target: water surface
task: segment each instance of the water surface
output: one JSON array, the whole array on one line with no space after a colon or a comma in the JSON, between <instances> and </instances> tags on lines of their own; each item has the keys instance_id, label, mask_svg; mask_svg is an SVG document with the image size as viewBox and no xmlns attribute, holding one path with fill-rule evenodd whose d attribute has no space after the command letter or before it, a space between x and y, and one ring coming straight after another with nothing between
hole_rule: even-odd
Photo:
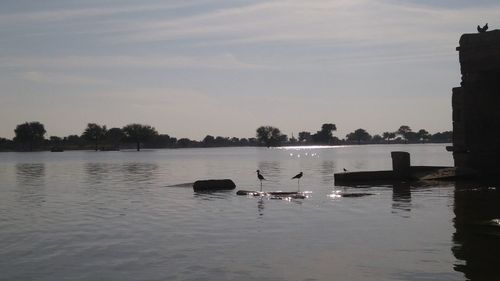
<instances>
[{"instance_id":1,"label":"water surface","mask_svg":"<svg viewBox=\"0 0 500 281\"><path fill-rule=\"evenodd\" d=\"M403 184L396 186L373 186L362 189L334 186L333 174L346 169L351 171L391 169L390 151L402 150L411 152L413 165L452 165L452 156L442 145L360 146L275 149L255 148L229 148L104 152L71 151L60 153L0 153L0 280L494 280L497 276L494 270L499 261L500 244L498 227L487 223L499 217L499 190L494 186L482 186L474 184L437 183L421 186ZM194 193L191 187L171 186L209 178L232 178L240 189L260 189L255 172L258 168L268 180L263 183L263 190L295 190L310 191L310 197L303 200L275 200L234 195L236 191L209 193ZM342 198L340 193L366 192L374 195L358 198ZM305 172L299 186L291 177L301 171Z\"/></svg>"}]
</instances>

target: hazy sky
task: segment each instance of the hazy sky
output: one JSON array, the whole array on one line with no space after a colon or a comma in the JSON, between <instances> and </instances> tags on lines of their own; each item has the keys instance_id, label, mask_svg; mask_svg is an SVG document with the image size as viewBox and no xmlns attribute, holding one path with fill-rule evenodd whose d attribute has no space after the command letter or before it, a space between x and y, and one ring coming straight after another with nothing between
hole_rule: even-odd
<instances>
[{"instance_id":1,"label":"hazy sky","mask_svg":"<svg viewBox=\"0 0 500 281\"><path fill-rule=\"evenodd\" d=\"M274 125L290 136L304 130L317 131L323 123L336 123L339 138L358 128L366 128L371 134L395 130L404 123L415 130L423 128L433 132L451 129L451 88L459 86L460 78L457 48L460 34L476 32L476 25L488 22L492 30L500 25L500 1L430 0L368 0L206 1L126 1L96 0L76 1L0 0L0 137L13 138L15 125L27 121L41 121L45 126L49 135L81 134L87 123L93 122L113 127L135 122L148 124L171 136L201 139L207 134L227 136L252 137L259 125Z\"/></svg>"}]
</instances>

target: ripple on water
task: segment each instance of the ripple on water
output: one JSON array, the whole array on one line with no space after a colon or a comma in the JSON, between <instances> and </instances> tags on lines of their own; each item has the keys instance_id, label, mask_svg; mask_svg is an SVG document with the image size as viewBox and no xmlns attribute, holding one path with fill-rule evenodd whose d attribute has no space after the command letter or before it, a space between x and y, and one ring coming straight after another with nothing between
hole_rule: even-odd
<instances>
[{"instance_id":1,"label":"ripple on water","mask_svg":"<svg viewBox=\"0 0 500 281\"><path fill-rule=\"evenodd\" d=\"M111 153L67 152L60 154L14 154L0 160L0 271L6 280L312 280L350 280L442 278L449 280L464 280L463 274L454 270L454 265L469 257L454 258L452 247L457 251L468 245L467 224L456 226L453 221L456 215L454 186L409 187L397 190L391 187L372 186L362 190L350 187L334 187L333 172L346 168L353 171L356 165L377 170L387 164L379 156L407 147L365 146L344 148L320 147L301 150L243 148L192 150L160 150L143 153L125 152ZM304 175L300 182L300 189L311 191L310 197L302 200L271 200L267 198L238 196L233 192L194 193L190 185L171 186L211 178L234 178L238 189L253 190L260 188L255 172L258 168L270 180L263 183L264 191L278 190L295 191L299 186L290 178L302 170ZM425 153L441 159L439 165L451 159L442 146L425 148ZM369 193L374 195L352 198L335 195ZM411 148L418 154L419 146Z\"/></svg>"}]
</instances>

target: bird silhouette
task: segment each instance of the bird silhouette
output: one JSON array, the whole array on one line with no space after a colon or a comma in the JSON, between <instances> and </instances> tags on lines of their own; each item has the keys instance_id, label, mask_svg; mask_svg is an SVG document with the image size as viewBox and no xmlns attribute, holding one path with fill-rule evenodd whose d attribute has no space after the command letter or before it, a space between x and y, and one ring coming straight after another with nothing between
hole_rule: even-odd
<instances>
[{"instance_id":1,"label":"bird silhouette","mask_svg":"<svg viewBox=\"0 0 500 281\"><path fill-rule=\"evenodd\" d=\"M343 168L343 171L345 172L349 171L347 169Z\"/></svg>"},{"instance_id":2,"label":"bird silhouette","mask_svg":"<svg viewBox=\"0 0 500 281\"><path fill-rule=\"evenodd\" d=\"M300 172L300 173L296 175L293 177L291 178L293 179L297 179L298 181L298 189L300 189L300 179L303 175L303 172Z\"/></svg>"},{"instance_id":3,"label":"bird silhouette","mask_svg":"<svg viewBox=\"0 0 500 281\"><path fill-rule=\"evenodd\" d=\"M260 170L255 171L257 172L257 176L260 182L260 191L262 191L262 181L265 180L267 180L260 174Z\"/></svg>"},{"instance_id":4,"label":"bird silhouette","mask_svg":"<svg viewBox=\"0 0 500 281\"><path fill-rule=\"evenodd\" d=\"M300 172L300 173L296 175L293 177L291 178L294 179L299 179L303 176L303 172Z\"/></svg>"},{"instance_id":5,"label":"bird silhouette","mask_svg":"<svg viewBox=\"0 0 500 281\"><path fill-rule=\"evenodd\" d=\"M488 29L488 23L487 23L482 27L481 28L478 24L477 29L479 33L483 33L487 31Z\"/></svg>"}]
</instances>

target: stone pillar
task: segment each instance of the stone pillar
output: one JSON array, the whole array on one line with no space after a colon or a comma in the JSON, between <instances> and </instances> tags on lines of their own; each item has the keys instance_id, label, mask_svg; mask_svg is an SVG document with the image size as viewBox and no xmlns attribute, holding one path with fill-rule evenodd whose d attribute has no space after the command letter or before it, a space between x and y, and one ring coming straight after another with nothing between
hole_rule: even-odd
<instances>
[{"instance_id":1,"label":"stone pillar","mask_svg":"<svg viewBox=\"0 0 500 281\"><path fill-rule=\"evenodd\" d=\"M482 33L465 34L460 37L459 58L462 78L461 87L453 89L452 103L453 111L453 146L455 166L476 170L484 176L491 176L497 178L500 173L500 146L499 142L500 134L500 30L494 30Z\"/></svg>"},{"instance_id":2,"label":"stone pillar","mask_svg":"<svg viewBox=\"0 0 500 281\"><path fill-rule=\"evenodd\" d=\"M391 155L393 167L393 171L394 175L396 178L405 179L410 177L410 155L408 152L398 151L394 151L390 153L392 154Z\"/></svg>"}]
</instances>

